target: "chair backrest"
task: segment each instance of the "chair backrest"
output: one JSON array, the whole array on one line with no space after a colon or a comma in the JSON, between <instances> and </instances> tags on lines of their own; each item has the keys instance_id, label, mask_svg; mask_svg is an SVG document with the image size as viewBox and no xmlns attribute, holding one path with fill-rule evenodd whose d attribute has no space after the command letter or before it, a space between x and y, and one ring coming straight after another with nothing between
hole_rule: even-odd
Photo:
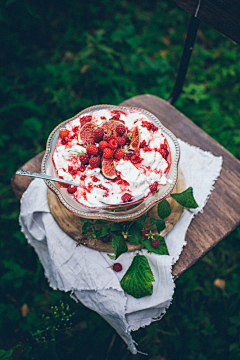
<instances>
[{"instance_id":1,"label":"chair backrest","mask_svg":"<svg viewBox=\"0 0 240 360\"><path fill-rule=\"evenodd\" d=\"M228 37L240 45L240 0L174 0L178 6L182 8L191 14L196 16L198 19L202 20Z\"/></svg>"}]
</instances>

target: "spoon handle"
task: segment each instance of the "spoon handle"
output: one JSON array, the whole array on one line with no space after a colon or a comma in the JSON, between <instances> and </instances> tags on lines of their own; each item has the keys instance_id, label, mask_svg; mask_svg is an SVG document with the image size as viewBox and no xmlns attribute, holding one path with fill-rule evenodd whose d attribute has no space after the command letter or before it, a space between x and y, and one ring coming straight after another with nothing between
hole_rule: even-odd
<instances>
[{"instance_id":1,"label":"spoon handle","mask_svg":"<svg viewBox=\"0 0 240 360\"><path fill-rule=\"evenodd\" d=\"M44 179L47 180L58 182L70 185L82 187L78 184L73 182L58 178L53 177L42 173L38 173L24 170L20 170L16 171L17 176L18 175L27 176Z\"/></svg>"}]
</instances>

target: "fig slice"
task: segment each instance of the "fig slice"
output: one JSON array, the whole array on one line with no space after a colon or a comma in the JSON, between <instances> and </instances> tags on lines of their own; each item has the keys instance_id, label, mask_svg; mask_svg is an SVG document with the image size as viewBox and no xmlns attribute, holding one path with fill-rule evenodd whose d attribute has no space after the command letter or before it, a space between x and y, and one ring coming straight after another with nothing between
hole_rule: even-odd
<instances>
[{"instance_id":1,"label":"fig slice","mask_svg":"<svg viewBox=\"0 0 240 360\"><path fill-rule=\"evenodd\" d=\"M134 150L138 149L140 145L140 132L138 127L137 126L133 129L131 142L129 148L129 149Z\"/></svg>"},{"instance_id":2,"label":"fig slice","mask_svg":"<svg viewBox=\"0 0 240 360\"><path fill-rule=\"evenodd\" d=\"M84 144L88 144L91 139L93 139L94 135L94 133L95 125L93 123L89 122L88 122L80 128L78 135L78 142Z\"/></svg>"},{"instance_id":3,"label":"fig slice","mask_svg":"<svg viewBox=\"0 0 240 360\"><path fill-rule=\"evenodd\" d=\"M108 129L108 133L112 134L115 130L118 125L122 124L122 122L121 121L113 120L108 120L108 121L103 123L101 126L103 129L106 134Z\"/></svg>"},{"instance_id":4,"label":"fig slice","mask_svg":"<svg viewBox=\"0 0 240 360\"><path fill-rule=\"evenodd\" d=\"M105 177L112 180L116 178L117 176L116 170L114 164L114 162L112 158L102 158L102 172Z\"/></svg>"}]
</instances>

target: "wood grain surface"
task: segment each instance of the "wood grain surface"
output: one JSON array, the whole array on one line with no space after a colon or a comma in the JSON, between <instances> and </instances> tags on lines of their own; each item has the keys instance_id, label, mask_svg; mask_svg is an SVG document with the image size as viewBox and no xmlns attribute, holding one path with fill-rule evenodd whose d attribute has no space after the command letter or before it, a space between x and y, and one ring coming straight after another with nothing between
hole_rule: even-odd
<instances>
[{"instance_id":1,"label":"wood grain surface","mask_svg":"<svg viewBox=\"0 0 240 360\"><path fill-rule=\"evenodd\" d=\"M113 253L112 243L110 242L105 243L100 239L95 239L82 235L82 228L83 224L80 219L80 217L72 213L65 208L60 202L57 197L53 192L48 189L47 195L48 197L48 202L51 213L59 226L64 232L79 244L91 248L95 250L109 252ZM165 219L166 227L160 234L160 235L164 236L171 231L174 226L178 221L183 211L183 207L174 200L173 198L169 197L167 199L171 207L171 213L169 217ZM179 168L179 175L177 184L174 189L173 193L180 193L186 189L185 180L182 172ZM127 241L128 251L133 251L138 250L142 248L141 244L131 243L133 242ZM149 212L149 216L158 220L160 219L157 214L157 204ZM154 226L151 226L148 222L148 228L151 228L152 232L158 234Z\"/></svg>"},{"instance_id":2,"label":"wood grain surface","mask_svg":"<svg viewBox=\"0 0 240 360\"><path fill-rule=\"evenodd\" d=\"M223 157L223 167L219 178L216 182L214 191L212 192L206 205L203 213L198 214L193 220L190 225L186 235L187 244L184 248L178 261L173 268L173 276L176 279L223 239L240 224L240 188L239 184L240 172L240 162L231 154L180 112L167 102L155 96L149 95L142 95L124 101L121 105L126 106L133 106L143 108L153 113L160 119L164 126L168 128L178 137L192 145L198 146L204 150L212 152L214 155ZM23 177L15 175L12 180L12 188L19 199L32 180L32 178ZM41 168L40 164L44 153L41 153L24 165L22 169L39 172Z\"/></svg>"},{"instance_id":3,"label":"wood grain surface","mask_svg":"<svg viewBox=\"0 0 240 360\"><path fill-rule=\"evenodd\" d=\"M174 0L176 4L194 16L198 8L197 17L202 20L228 37L240 45L240 33L239 29L240 17L240 1L238 0L179 0Z\"/></svg>"}]
</instances>

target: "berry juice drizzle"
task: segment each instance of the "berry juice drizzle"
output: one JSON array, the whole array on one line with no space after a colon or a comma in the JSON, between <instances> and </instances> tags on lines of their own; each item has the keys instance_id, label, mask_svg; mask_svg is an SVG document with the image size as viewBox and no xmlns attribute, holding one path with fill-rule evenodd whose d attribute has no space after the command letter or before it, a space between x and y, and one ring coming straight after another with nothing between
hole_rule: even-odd
<instances>
[{"instance_id":1,"label":"berry juice drizzle","mask_svg":"<svg viewBox=\"0 0 240 360\"><path fill-rule=\"evenodd\" d=\"M119 171L116 168L122 161L131 163L139 172L139 174L144 174L147 180L151 180L151 174L159 175L159 180L168 174L171 164L171 154L169 144L162 134L160 136L157 127L151 122L147 120L146 116L131 109L129 112L117 110L106 110L106 116L98 116L98 110L88 115L79 117L66 125L66 128L60 130L59 134L59 138L52 158L55 171L60 178L70 177L71 181L76 180L84 188L74 187L68 188L68 186L59 182L59 185L64 188L64 192L67 191L69 196L76 199L80 203L85 206L92 207L99 207L89 203L88 195L95 189L98 188L103 198L108 198L117 194L108 189L107 184L115 184L119 200L119 205L130 198L134 199L134 195L130 187L130 183L122 178L123 174ZM154 151L159 153L166 162L163 169L158 169L152 170L151 166L147 166L145 161L144 166L142 163L144 158L140 156ZM57 166L54 160L54 155L61 156L58 152L58 147L63 147L69 152L76 145L77 147L81 146L83 150L82 154L73 154L68 157L62 154L62 158L64 166ZM112 160L115 167L116 176L112 178L105 179L98 174L106 175L101 168L101 160L103 157ZM140 142L141 134L141 129L139 138L131 142L134 144L140 143L138 148L129 150L129 145L137 125L141 127L143 132L147 130L149 134L148 140L142 139ZM145 197L159 188L159 182L154 180L150 183L148 182L148 191L145 195ZM150 148L150 143L156 139L155 135L157 132L161 139L165 141L157 148ZM129 123L122 119L130 114L135 115L136 119L131 118ZM83 138L81 130L84 126L86 130ZM85 143L79 143L79 129L80 131L80 140L83 139ZM94 171L89 175L89 171ZM62 177L59 170L61 170Z\"/></svg>"}]
</instances>

